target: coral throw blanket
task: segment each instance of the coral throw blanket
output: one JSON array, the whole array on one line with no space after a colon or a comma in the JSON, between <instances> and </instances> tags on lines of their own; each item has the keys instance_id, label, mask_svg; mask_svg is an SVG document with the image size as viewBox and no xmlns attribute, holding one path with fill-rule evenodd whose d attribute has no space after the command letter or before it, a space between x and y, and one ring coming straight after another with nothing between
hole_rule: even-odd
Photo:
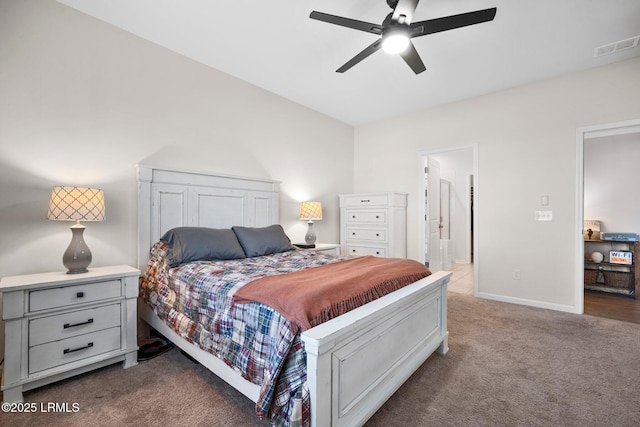
<instances>
[{"instance_id":1,"label":"coral throw blanket","mask_svg":"<svg viewBox=\"0 0 640 427\"><path fill-rule=\"evenodd\" d=\"M264 277L250 282L237 291L233 298L235 303L258 302L272 307L293 323L305 330L338 316L432 274L423 264L413 260L365 256L290 273Z\"/></svg>"}]
</instances>

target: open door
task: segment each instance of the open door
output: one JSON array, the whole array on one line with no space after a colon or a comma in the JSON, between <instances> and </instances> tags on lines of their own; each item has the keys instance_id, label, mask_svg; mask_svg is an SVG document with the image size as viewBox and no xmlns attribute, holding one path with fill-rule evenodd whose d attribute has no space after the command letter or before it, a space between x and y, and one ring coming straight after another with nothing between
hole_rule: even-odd
<instances>
[{"instance_id":1,"label":"open door","mask_svg":"<svg viewBox=\"0 0 640 427\"><path fill-rule=\"evenodd\" d=\"M438 162L429 156L427 159L427 165L425 169L426 189L425 206L426 218L426 250L425 263L433 273L442 270L442 263L440 247L441 247L440 238L441 233L440 202L441 197L440 166Z\"/></svg>"}]
</instances>

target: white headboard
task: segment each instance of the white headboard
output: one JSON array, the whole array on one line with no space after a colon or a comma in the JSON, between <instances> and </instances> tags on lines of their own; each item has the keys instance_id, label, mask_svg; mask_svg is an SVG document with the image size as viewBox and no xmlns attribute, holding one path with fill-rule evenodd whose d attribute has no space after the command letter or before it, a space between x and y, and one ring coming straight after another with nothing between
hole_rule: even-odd
<instances>
[{"instance_id":1,"label":"white headboard","mask_svg":"<svg viewBox=\"0 0 640 427\"><path fill-rule=\"evenodd\" d=\"M253 227L261 227L279 223L279 181L238 177L174 170L143 165L137 165L138 193L138 268L145 270L150 248L167 231L178 226L198 226L214 228L229 228L235 225Z\"/></svg>"}]
</instances>

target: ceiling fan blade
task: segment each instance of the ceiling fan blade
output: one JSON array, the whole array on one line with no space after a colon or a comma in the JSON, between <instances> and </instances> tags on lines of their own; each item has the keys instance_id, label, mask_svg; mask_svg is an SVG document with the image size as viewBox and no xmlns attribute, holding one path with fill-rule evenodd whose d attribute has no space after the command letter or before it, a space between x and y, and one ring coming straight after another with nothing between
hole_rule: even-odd
<instances>
[{"instance_id":1,"label":"ceiling fan blade","mask_svg":"<svg viewBox=\"0 0 640 427\"><path fill-rule=\"evenodd\" d=\"M398 21L401 15L406 16L405 21L407 24L411 23L415 10L420 0L399 0L394 10L392 17L392 21Z\"/></svg>"},{"instance_id":2,"label":"ceiling fan blade","mask_svg":"<svg viewBox=\"0 0 640 427\"><path fill-rule=\"evenodd\" d=\"M468 26L493 20L497 12L497 8L491 8L482 10L423 21L415 22L410 25L410 37L416 37Z\"/></svg>"},{"instance_id":3,"label":"ceiling fan blade","mask_svg":"<svg viewBox=\"0 0 640 427\"><path fill-rule=\"evenodd\" d=\"M419 55L412 42L410 42L408 47L405 51L400 54L404 60L410 67L416 75L426 70L426 68Z\"/></svg>"},{"instance_id":4,"label":"ceiling fan blade","mask_svg":"<svg viewBox=\"0 0 640 427\"><path fill-rule=\"evenodd\" d=\"M321 21L337 25L362 31L379 35L381 35L383 27L380 25L333 15L315 11L312 11L309 18Z\"/></svg>"},{"instance_id":5,"label":"ceiling fan blade","mask_svg":"<svg viewBox=\"0 0 640 427\"><path fill-rule=\"evenodd\" d=\"M350 60L338 69L335 71L338 73L343 73L375 52L381 48L382 40L378 39L373 43L366 48L355 56Z\"/></svg>"}]
</instances>

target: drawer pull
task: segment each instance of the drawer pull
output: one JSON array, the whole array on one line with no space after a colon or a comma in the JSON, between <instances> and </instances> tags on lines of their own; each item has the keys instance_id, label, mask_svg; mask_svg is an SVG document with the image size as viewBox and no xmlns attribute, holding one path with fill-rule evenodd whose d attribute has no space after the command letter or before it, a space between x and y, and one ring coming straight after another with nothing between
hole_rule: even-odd
<instances>
[{"instance_id":1,"label":"drawer pull","mask_svg":"<svg viewBox=\"0 0 640 427\"><path fill-rule=\"evenodd\" d=\"M357 217L354 215L352 215L352 219L355 219Z\"/></svg>"},{"instance_id":2,"label":"drawer pull","mask_svg":"<svg viewBox=\"0 0 640 427\"><path fill-rule=\"evenodd\" d=\"M379 237L381 235L378 233L376 233L376 237Z\"/></svg>"},{"instance_id":3,"label":"drawer pull","mask_svg":"<svg viewBox=\"0 0 640 427\"><path fill-rule=\"evenodd\" d=\"M77 298L83 298L85 296L84 293L85 292L77 292L76 295Z\"/></svg>"},{"instance_id":4,"label":"drawer pull","mask_svg":"<svg viewBox=\"0 0 640 427\"><path fill-rule=\"evenodd\" d=\"M74 349L70 349L68 348L63 350L63 354L66 354L83 350L89 348L93 347L93 342L90 342L85 346Z\"/></svg>"},{"instance_id":5,"label":"drawer pull","mask_svg":"<svg viewBox=\"0 0 640 427\"><path fill-rule=\"evenodd\" d=\"M352 232L352 235L354 236L357 234L354 232Z\"/></svg>"},{"instance_id":6,"label":"drawer pull","mask_svg":"<svg viewBox=\"0 0 640 427\"><path fill-rule=\"evenodd\" d=\"M363 199L362 198L361 203L367 203L371 201L368 199Z\"/></svg>"},{"instance_id":7,"label":"drawer pull","mask_svg":"<svg viewBox=\"0 0 640 427\"><path fill-rule=\"evenodd\" d=\"M351 249L353 250L351 251L355 253L357 251L355 249Z\"/></svg>"},{"instance_id":8,"label":"drawer pull","mask_svg":"<svg viewBox=\"0 0 640 427\"><path fill-rule=\"evenodd\" d=\"M381 253L378 251L376 251L376 255L379 255Z\"/></svg>"},{"instance_id":9,"label":"drawer pull","mask_svg":"<svg viewBox=\"0 0 640 427\"><path fill-rule=\"evenodd\" d=\"M380 218L379 215L376 215L376 219L379 219Z\"/></svg>"},{"instance_id":10,"label":"drawer pull","mask_svg":"<svg viewBox=\"0 0 640 427\"><path fill-rule=\"evenodd\" d=\"M70 328L83 325L90 324L94 322L94 320L95 319L91 318L87 320L87 321L79 323L74 324L66 323L63 326L64 329Z\"/></svg>"}]
</instances>

